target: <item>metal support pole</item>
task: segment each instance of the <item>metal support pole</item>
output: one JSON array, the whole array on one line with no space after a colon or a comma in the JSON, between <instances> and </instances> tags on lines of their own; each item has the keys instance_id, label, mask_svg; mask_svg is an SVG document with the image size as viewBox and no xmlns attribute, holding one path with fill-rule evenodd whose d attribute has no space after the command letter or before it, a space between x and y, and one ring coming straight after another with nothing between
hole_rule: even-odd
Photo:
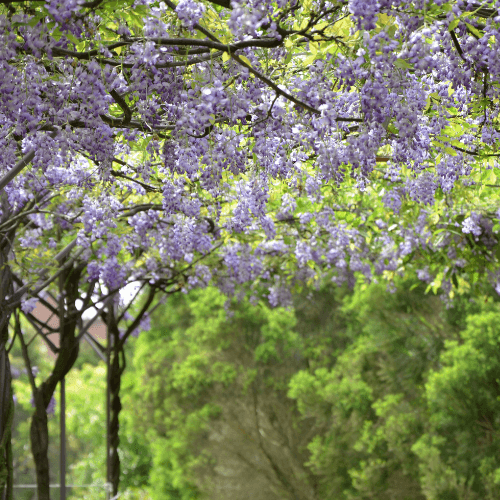
<instances>
[{"instance_id":1,"label":"metal support pole","mask_svg":"<svg viewBox=\"0 0 500 500\"><path fill-rule=\"evenodd\" d=\"M65 377L60 382L60 500L66 500L66 432L65 409L66 404L65 399Z\"/></svg>"},{"instance_id":2,"label":"metal support pole","mask_svg":"<svg viewBox=\"0 0 500 500\"><path fill-rule=\"evenodd\" d=\"M4 348L0 353L0 438L3 437L3 433L6 433L10 430L6 428L3 430L3 425L2 414L6 413L4 408L10 403L6 397L4 397L4 391L8 392L7 383L8 377L6 371L6 366L7 364L5 359L7 354ZM0 492L2 500L6 500L7 496L7 484L4 489ZM6 453L2 453L6 458Z\"/></svg>"},{"instance_id":3,"label":"metal support pole","mask_svg":"<svg viewBox=\"0 0 500 500\"><path fill-rule=\"evenodd\" d=\"M107 353L106 360L107 366L106 389L106 500L109 500L111 496L111 491L109 486L111 485L111 475L110 452L110 421L111 413L110 402L110 382L111 368L110 364L111 360L111 338L109 326L107 324Z\"/></svg>"}]
</instances>

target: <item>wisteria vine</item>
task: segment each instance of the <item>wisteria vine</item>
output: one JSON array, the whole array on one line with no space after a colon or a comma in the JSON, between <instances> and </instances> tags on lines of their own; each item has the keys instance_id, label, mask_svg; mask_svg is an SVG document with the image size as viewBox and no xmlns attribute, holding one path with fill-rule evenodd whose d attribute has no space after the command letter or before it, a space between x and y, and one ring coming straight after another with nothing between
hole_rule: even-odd
<instances>
[{"instance_id":1,"label":"wisteria vine","mask_svg":"<svg viewBox=\"0 0 500 500\"><path fill-rule=\"evenodd\" d=\"M54 0L45 5L4 1L1 19L0 184L7 198L9 214L0 227L4 235L10 220L21 221L12 248L17 255L44 246L18 271L28 280L74 237L88 265L89 280L102 279L111 290L137 279L180 284L185 289L214 282L229 294L245 283L268 290L272 304L286 304L290 285L298 281L313 282L325 276L339 282L392 276L416 262L447 295L453 285L473 280L465 263L478 260L498 287L495 253L498 216L494 186L488 191L488 179L495 175L498 138L499 17L496 3L452 2L361 1L337 2L306 1L198 2L101 1L87 2ZM428 264L437 250L450 245L441 269ZM470 197L476 206L459 201Z\"/></svg>"}]
</instances>

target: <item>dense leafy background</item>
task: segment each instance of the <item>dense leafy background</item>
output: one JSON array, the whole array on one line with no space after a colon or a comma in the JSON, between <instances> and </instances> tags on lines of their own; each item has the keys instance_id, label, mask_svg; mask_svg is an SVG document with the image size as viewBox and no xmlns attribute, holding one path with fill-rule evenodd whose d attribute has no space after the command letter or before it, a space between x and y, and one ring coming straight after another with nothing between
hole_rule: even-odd
<instances>
[{"instance_id":1,"label":"dense leafy background","mask_svg":"<svg viewBox=\"0 0 500 500\"><path fill-rule=\"evenodd\" d=\"M327 288L295 297L295 308L287 310L236 302L225 308L225 299L214 289L172 297L154 313L153 328L130 341L127 349L130 361L125 378L121 449L123 490L128 498L177 499L312 498L337 499L497 499L500 486L500 463L498 452L500 366L498 362L500 306L491 296L463 297L451 308L412 281L400 281L396 293L388 293L383 285L358 286L354 291ZM91 361L91 351L67 380L70 483L104 483L104 365ZM14 382L18 399L15 444L19 480L28 481L30 460L26 447L29 386L23 375ZM57 411L51 419L53 475L57 478ZM98 494L80 489L71 498L99 498ZM39 369L44 370L42 352Z\"/></svg>"}]
</instances>

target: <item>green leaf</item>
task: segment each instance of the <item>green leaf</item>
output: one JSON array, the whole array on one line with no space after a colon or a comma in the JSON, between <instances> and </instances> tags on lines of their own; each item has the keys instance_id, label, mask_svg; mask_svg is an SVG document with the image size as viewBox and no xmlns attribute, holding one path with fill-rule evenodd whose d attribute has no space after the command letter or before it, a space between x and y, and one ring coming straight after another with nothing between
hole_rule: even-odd
<instances>
[{"instance_id":1,"label":"green leaf","mask_svg":"<svg viewBox=\"0 0 500 500\"><path fill-rule=\"evenodd\" d=\"M470 32L471 32L479 38L482 38L483 35L482 34L478 29L469 23L465 22L467 23L465 23Z\"/></svg>"},{"instance_id":2,"label":"green leaf","mask_svg":"<svg viewBox=\"0 0 500 500\"><path fill-rule=\"evenodd\" d=\"M460 18L456 18L449 24L448 29L450 31L454 30L456 28L460 22Z\"/></svg>"},{"instance_id":3,"label":"green leaf","mask_svg":"<svg viewBox=\"0 0 500 500\"><path fill-rule=\"evenodd\" d=\"M409 69L413 69L413 65L407 62L406 60L397 58L393 65L398 68Z\"/></svg>"},{"instance_id":4,"label":"green leaf","mask_svg":"<svg viewBox=\"0 0 500 500\"><path fill-rule=\"evenodd\" d=\"M238 56L240 60L241 60L245 63L250 67L252 67L252 65L249 59L245 56L240 55Z\"/></svg>"}]
</instances>

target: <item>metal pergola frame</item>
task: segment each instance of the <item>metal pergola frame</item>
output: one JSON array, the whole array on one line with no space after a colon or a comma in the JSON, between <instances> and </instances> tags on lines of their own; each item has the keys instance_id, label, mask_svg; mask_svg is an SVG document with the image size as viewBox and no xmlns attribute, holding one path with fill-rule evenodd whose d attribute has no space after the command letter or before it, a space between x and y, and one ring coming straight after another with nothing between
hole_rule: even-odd
<instances>
[{"instance_id":1,"label":"metal pergola frame","mask_svg":"<svg viewBox=\"0 0 500 500\"><path fill-rule=\"evenodd\" d=\"M120 494L110 499L111 485L109 482L109 454L110 450L109 435L109 405L110 401L109 386L109 374L106 378L106 408L107 418L106 461L107 465L106 478L107 482L103 485L66 485L66 408L65 377L60 382L60 470L60 484L50 484L48 488L60 488L60 500L66 500L66 489L74 487L93 487L104 488L106 492L106 500L117 500ZM109 371L109 353L111 346L109 345L105 348L99 344L97 340L92 337L88 331L92 324L100 317L101 313L99 311L95 316L83 325L79 332L78 338L84 338L97 354L107 365L108 373ZM51 351L56 355L58 349L43 333L41 328L34 324L26 314L27 318L43 339ZM13 486L13 488L22 489L35 488L36 493L37 484L27 485L18 484ZM47 322L55 315L52 313ZM110 339L107 335L108 345ZM42 298L41 302L45 302Z\"/></svg>"},{"instance_id":2,"label":"metal pergola frame","mask_svg":"<svg viewBox=\"0 0 500 500\"><path fill-rule=\"evenodd\" d=\"M107 306L112 304L115 291L102 301L102 306L92 318L84 324L82 318L80 318L77 340L85 339L97 354L106 364L107 369L106 384L106 483L102 485L66 485L66 410L65 377L60 382L60 483L51 485L48 487L60 489L60 500L66 500L66 488L73 487L104 487L106 492L106 500L116 500L121 496L119 492L111 498L112 491L110 453L111 449L110 427L111 413L111 393L110 388L111 364L111 355L113 348L113 342L109 327L106 328L106 346L101 345L88 331L98 318L102 316ZM53 311L48 320L41 322L31 314L25 314L25 316L45 342L53 353L57 355L58 349L50 340L42 329L47 328L57 334L57 329L51 329L47 324L53 316L57 314L55 309L43 298L36 294L39 301ZM36 487L36 485L12 485L16 488L27 488ZM129 305L136 299L144 285L139 289ZM161 300L150 310L150 314L160 305ZM54 302L58 302L53 296L49 294ZM120 319L124 316L122 312Z\"/></svg>"}]
</instances>

